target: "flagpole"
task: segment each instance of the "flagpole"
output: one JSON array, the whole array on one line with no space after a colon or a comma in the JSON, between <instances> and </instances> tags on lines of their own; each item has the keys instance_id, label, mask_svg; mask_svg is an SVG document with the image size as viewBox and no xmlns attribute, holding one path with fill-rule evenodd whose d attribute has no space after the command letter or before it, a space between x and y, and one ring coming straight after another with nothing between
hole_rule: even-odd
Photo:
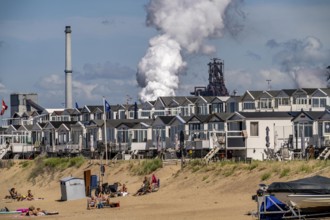
<instances>
[{"instance_id":1,"label":"flagpole","mask_svg":"<svg viewBox=\"0 0 330 220\"><path fill-rule=\"evenodd\" d=\"M106 158L106 165L108 165L108 157L107 142L106 123L106 114L105 103L105 99L103 95L103 107L104 113L103 117L104 121L104 138Z\"/></svg>"}]
</instances>

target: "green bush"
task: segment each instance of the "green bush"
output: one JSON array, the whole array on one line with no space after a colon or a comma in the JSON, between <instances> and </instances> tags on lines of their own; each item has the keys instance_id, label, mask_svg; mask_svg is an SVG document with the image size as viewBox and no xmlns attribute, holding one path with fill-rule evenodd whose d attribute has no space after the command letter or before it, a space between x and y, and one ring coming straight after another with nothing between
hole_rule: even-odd
<instances>
[{"instance_id":1,"label":"green bush","mask_svg":"<svg viewBox=\"0 0 330 220\"><path fill-rule=\"evenodd\" d=\"M290 172L291 171L290 168L285 168L281 171L280 176L280 178L287 176L288 176L288 175Z\"/></svg>"},{"instance_id":2,"label":"green bush","mask_svg":"<svg viewBox=\"0 0 330 220\"><path fill-rule=\"evenodd\" d=\"M30 161L23 161L19 163L20 167L23 168L29 167L30 163L31 165Z\"/></svg>"},{"instance_id":3,"label":"green bush","mask_svg":"<svg viewBox=\"0 0 330 220\"><path fill-rule=\"evenodd\" d=\"M44 171L50 172L54 172L58 170L64 170L67 168L71 167L75 167L79 168L84 162L85 160L84 158L80 156L81 157L65 158L50 158L40 157L36 158L35 162L35 166L30 174L29 179L33 179L40 175L44 174L46 172Z\"/></svg>"},{"instance_id":4,"label":"green bush","mask_svg":"<svg viewBox=\"0 0 330 220\"><path fill-rule=\"evenodd\" d=\"M264 181L270 178L271 177L271 173L267 172L265 173L263 173L261 177L261 180Z\"/></svg>"},{"instance_id":5,"label":"green bush","mask_svg":"<svg viewBox=\"0 0 330 220\"><path fill-rule=\"evenodd\" d=\"M252 162L250 165L249 163L248 170L251 171L258 167L258 163L256 161Z\"/></svg>"},{"instance_id":6,"label":"green bush","mask_svg":"<svg viewBox=\"0 0 330 220\"><path fill-rule=\"evenodd\" d=\"M150 174L159 168L163 167L162 166L162 160L158 158L157 159L147 160L141 161L143 162L139 164L134 166L134 164L130 169L133 174L138 175L146 175Z\"/></svg>"},{"instance_id":7,"label":"green bush","mask_svg":"<svg viewBox=\"0 0 330 220\"><path fill-rule=\"evenodd\" d=\"M69 167L74 167L78 168L82 166L85 161L84 157L80 156L79 157L75 157L70 159L69 163Z\"/></svg>"},{"instance_id":8,"label":"green bush","mask_svg":"<svg viewBox=\"0 0 330 220\"><path fill-rule=\"evenodd\" d=\"M312 172L312 167L307 164L302 164L299 169L299 172L309 173Z\"/></svg>"},{"instance_id":9,"label":"green bush","mask_svg":"<svg viewBox=\"0 0 330 220\"><path fill-rule=\"evenodd\" d=\"M225 168L224 169L223 175L226 177L228 177L234 174L235 170L239 167L236 165L229 165Z\"/></svg>"},{"instance_id":10,"label":"green bush","mask_svg":"<svg viewBox=\"0 0 330 220\"><path fill-rule=\"evenodd\" d=\"M198 166L202 166L203 164L201 160L197 159L192 159L194 160L190 160L188 163L189 166L193 167Z\"/></svg>"}]
</instances>

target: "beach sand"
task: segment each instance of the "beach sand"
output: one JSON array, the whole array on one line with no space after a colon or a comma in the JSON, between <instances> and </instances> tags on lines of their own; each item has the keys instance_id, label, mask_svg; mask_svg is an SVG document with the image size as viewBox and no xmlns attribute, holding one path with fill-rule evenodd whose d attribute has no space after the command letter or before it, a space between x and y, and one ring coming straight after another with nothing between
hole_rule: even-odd
<instances>
[{"instance_id":1,"label":"beach sand","mask_svg":"<svg viewBox=\"0 0 330 220\"><path fill-rule=\"evenodd\" d=\"M192 172L191 170L180 171L180 163L167 165L160 169L154 172L160 180L160 189L156 192L141 196L132 196L139 188L143 180L144 176L136 176L131 174L128 170L129 162L119 162L106 167L106 171L103 182L113 183L118 181L127 185L130 195L123 197L115 197L110 200L114 202L120 202L120 207L116 208L109 208L86 210L87 198L68 201L61 201L60 179L69 176L83 178L83 172L90 169L94 175L100 175L100 166L96 160L93 164L85 163L79 168L71 168L61 172L44 174L37 177L34 181L28 180L29 172L33 169L29 168L21 168L19 163L9 169L1 169L0 192L1 199L0 204L0 208L6 207L11 210L15 210L19 208L26 208L32 205L48 211L58 211L60 215L37 217L32 218L63 219L75 219L79 220L86 219L92 220L103 219L134 219L138 220L155 219L190 219L188 220L200 219L243 220L256 218L245 214L256 210L256 203L250 198L256 191L260 182L260 171L256 170L252 171L239 171L228 177L219 176L213 171ZM40 200L28 201L15 201L8 199L3 199L11 187L16 187L19 193L24 193L31 189L36 198L45 198ZM0 215L0 219L12 219L22 217L16 214L10 215Z\"/></svg>"}]
</instances>

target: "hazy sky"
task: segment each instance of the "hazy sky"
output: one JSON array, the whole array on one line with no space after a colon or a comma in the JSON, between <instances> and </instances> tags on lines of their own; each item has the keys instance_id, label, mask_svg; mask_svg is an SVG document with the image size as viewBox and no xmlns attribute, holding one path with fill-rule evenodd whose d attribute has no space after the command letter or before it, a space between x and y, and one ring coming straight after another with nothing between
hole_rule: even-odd
<instances>
[{"instance_id":1,"label":"hazy sky","mask_svg":"<svg viewBox=\"0 0 330 220\"><path fill-rule=\"evenodd\" d=\"M126 103L127 97L131 97L130 103L137 101L143 86L148 80L138 84L137 75L139 64L149 51L149 40L157 36L169 35L179 46L183 67L175 75L178 84L173 87L176 95L189 95L195 86L206 86L208 82L208 63L212 57L224 59L226 87L231 92L236 89L240 95L246 90L266 90L268 87L266 79L270 79L271 89L279 89L305 87L326 87L326 67L330 65L330 0L285 0L269 1L255 0L243 1L215 0L224 8L200 7L203 3L208 4L208 0L164 0L160 1L136 0L28 0L0 0L0 97L10 104L10 93L37 93L42 106L50 108L63 108L65 100L64 92L65 68L65 26L70 25L72 30L73 101L82 106L86 104L101 105L103 96L112 104ZM216 26L215 31L203 36L196 50L190 48L195 43L186 38L199 39L204 29L210 30L208 26ZM180 7L186 8L187 14L180 11ZM149 26L146 25L147 15L149 19ZM167 54L160 54L165 60ZM163 16L159 21L157 16Z\"/></svg>"}]
</instances>

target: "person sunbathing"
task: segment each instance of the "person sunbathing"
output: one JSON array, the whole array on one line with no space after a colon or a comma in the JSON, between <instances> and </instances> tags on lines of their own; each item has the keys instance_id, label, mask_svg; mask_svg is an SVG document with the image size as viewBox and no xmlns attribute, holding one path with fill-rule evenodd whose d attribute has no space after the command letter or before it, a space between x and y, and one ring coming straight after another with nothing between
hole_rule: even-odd
<instances>
[{"instance_id":1,"label":"person sunbathing","mask_svg":"<svg viewBox=\"0 0 330 220\"><path fill-rule=\"evenodd\" d=\"M120 191L124 192L127 192L127 189L126 184L123 184L122 186L122 190Z\"/></svg>"},{"instance_id":2,"label":"person sunbathing","mask_svg":"<svg viewBox=\"0 0 330 220\"><path fill-rule=\"evenodd\" d=\"M43 210L39 208L35 208L33 205L29 207L27 212L26 213L22 213L22 215L29 216L37 216L52 215L56 215L60 213L56 211L51 212L44 210Z\"/></svg>"},{"instance_id":3,"label":"person sunbathing","mask_svg":"<svg viewBox=\"0 0 330 220\"><path fill-rule=\"evenodd\" d=\"M19 196L21 196L17 193L16 188L12 187L14 188L11 188L9 192L12 199L18 199Z\"/></svg>"},{"instance_id":4,"label":"person sunbathing","mask_svg":"<svg viewBox=\"0 0 330 220\"><path fill-rule=\"evenodd\" d=\"M123 183L120 193L121 196L125 196L128 195L128 190L125 183L124 185Z\"/></svg>"},{"instance_id":5,"label":"person sunbathing","mask_svg":"<svg viewBox=\"0 0 330 220\"><path fill-rule=\"evenodd\" d=\"M152 191L157 190L159 188L159 184L158 180L155 175L154 173L152 176L151 186L152 190Z\"/></svg>"},{"instance_id":6,"label":"person sunbathing","mask_svg":"<svg viewBox=\"0 0 330 220\"><path fill-rule=\"evenodd\" d=\"M87 209L92 209L97 207L97 201L95 197L93 196L87 200Z\"/></svg>"},{"instance_id":7,"label":"person sunbathing","mask_svg":"<svg viewBox=\"0 0 330 220\"><path fill-rule=\"evenodd\" d=\"M26 198L28 201L34 200L34 197L31 191L32 190L28 190L28 192Z\"/></svg>"},{"instance_id":8,"label":"person sunbathing","mask_svg":"<svg viewBox=\"0 0 330 220\"><path fill-rule=\"evenodd\" d=\"M140 189L134 194L133 195L133 196L142 195L147 194L145 193L151 192L151 185L149 180L147 176L145 176L143 183Z\"/></svg>"}]
</instances>

